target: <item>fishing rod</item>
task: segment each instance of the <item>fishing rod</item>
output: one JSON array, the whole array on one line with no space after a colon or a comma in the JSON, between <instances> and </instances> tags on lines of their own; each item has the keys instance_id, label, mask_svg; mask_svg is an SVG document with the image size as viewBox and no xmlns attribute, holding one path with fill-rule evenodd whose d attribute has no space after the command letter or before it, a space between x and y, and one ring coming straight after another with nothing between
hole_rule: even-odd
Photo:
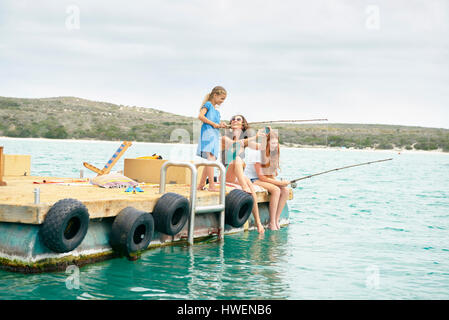
<instances>
[{"instance_id":1,"label":"fishing rod","mask_svg":"<svg viewBox=\"0 0 449 320\"><path fill-rule=\"evenodd\" d=\"M309 178L320 175L331 172L359 166L366 165L370 164L375 163L393 160L393 158L387 158L389 159L385 159L367 162L343 167L330 170L314 174L299 178L289 181L293 188L297 187L296 186L296 182L301 180Z\"/></svg>"},{"instance_id":2,"label":"fishing rod","mask_svg":"<svg viewBox=\"0 0 449 320\"><path fill-rule=\"evenodd\" d=\"M307 120L277 120L269 121L251 122L247 123L250 124L261 124L278 123L289 123L306 122L324 121L328 121L328 119L309 119Z\"/></svg>"},{"instance_id":3,"label":"fishing rod","mask_svg":"<svg viewBox=\"0 0 449 320\"><path fill-rule=\"evenodd\" d=\"M253 122L249 122L247 123L252 125L256 124L261 124L280 123L290 123L307 122L326 121L328 121L328 119L308 119L306 120L277 120L267 121ZM227 128L229 128L232 126L229 124L228 123Z\"/></svg>"}]
</instances>

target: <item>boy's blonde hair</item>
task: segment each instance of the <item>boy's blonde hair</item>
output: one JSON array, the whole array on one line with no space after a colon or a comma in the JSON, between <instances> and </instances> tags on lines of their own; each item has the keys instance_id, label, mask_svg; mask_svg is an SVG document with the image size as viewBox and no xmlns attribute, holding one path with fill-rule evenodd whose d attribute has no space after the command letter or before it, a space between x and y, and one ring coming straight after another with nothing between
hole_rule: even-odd
<instances>
[{"instance_id":1,"label":"boy's blonde hair","mask_svg":"<svg viewBox=\"0 0 449 320\"><path fill-rule=\"evenodd\" d=\"M201 105L201 109L207 101L211 101L210 100L213 96L218 95L227 94L226 90L222 87L221 86L217 86L213 88L211 92L206 95Z\"/></svg>"}]
</instances>

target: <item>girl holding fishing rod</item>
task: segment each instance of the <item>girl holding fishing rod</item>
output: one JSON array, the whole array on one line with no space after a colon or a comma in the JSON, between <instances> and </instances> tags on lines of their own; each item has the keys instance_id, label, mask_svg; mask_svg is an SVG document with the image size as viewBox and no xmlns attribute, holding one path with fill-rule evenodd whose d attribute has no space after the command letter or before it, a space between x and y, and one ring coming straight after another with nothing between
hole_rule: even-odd
<instances>
[{"instance_id":1,"label":"girl holding fishing rod","mask_svg":"<svg viewBox=\"0 0 449 320\"><path fill-rule=\"evenodd\" d=\"M262 187L268 191L270 195L269 210L270 221L269 219L268 229L273 230L280 230L280 216L287 201L289 196L289 190L287 187L290 182L278 180L276 178L280 169L279 165L280 151L278 135L270 129L272 127L266 127L266 132L267 134L261 150L248 149L248 164L245 169L244 173L253 183Z\"/></svg>"},{"instance_id":2,"label":"girl holding fishing rod","mask_svg":"<svg viewBox=\"0 0 449 320\"><path fill-rule=\"evenodd\" d=\"M227 184L235 185L236 184L240 186L242 190L251 194L253 198L254 202L252 211L257 229L259 233L264 233L264 228L261 222L257 202L257 195L253 185L248 177L244 176L244 169L245 165L244 161L245 153L245 147L252 146L250 147L259 148L256 142L256 138L265 134L260 130L256 136L248 137L251 133L247 121L243 115L236 115L231 118L230 123L231 130L221 138L222 154L221 159L226 169L226 180Z\"/></svg>"},{"instance_id":3,"label":"girl holding fishing rod","mask_svg":"<svg viewBox=\"0 0 449 320\"><path fill-rule=\"evenodd\" d=\"M216 161L218 157L219 151L220 134L219 131L220 128L226 128L226 124L224 122L220 122L220 113L218 107L223 103L226 98L227 94L226 90L220 86L215 86L209 94L207 94L202 104L198 118L198 119L202 121L201 132L197 150L197 155L210 161ZM215 192L219 192L219 189L215 186L214 175L214 169L210 166L206 166L203 173L197 188L199 190L204 190L207 177L209 181L209 191Z\"/></svg>"}]
</instances>

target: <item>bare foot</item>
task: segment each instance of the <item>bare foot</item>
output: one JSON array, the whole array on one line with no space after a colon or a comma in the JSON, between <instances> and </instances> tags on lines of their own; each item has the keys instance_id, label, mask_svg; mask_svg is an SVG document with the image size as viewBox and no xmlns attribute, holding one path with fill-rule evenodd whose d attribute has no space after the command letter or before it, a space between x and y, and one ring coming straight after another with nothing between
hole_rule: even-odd
<instances>
[{"instance_id":1,"label":"bare foot","mask_svg":"<svg viewBox=\"0 0 449 320\"><path fill-rule=\"evenodd\" d=\"M209 186L208 191L213 192L220 192L220 189L216 187L210 187Z\"/></svg>"},{"instance_id":2,"label":"bare foot","mask_svg":"<svg viewBox=\"0 0 449 320\"><path fill-rule=\"evenodd\" d=\"M199 191L204 190L205 186L205 185L200 186L200 184L197 188L197 190L201 190Z\"/></svg>"},{"instance_id":3,"label":"bare foot","mask_svg":"<svg viewBox=\"0 0 449 320\"><path fill-rule=\"evenodd\" d=\"M250 187L249 186L246 186L242 187L242 190L247 193L251 194L252 193Z\"/></svg>"},{"instance_id":4,"label":"bare foot","mask_svg":"<svg viewBox=\"0 0 449 320\"><path fill-rule=\"evenodd\" d=\"M258 224L257 227L258 234L259 233L261 234L264 233L264 231L265 231L263 226L262 224Z\"/></svg>"},{"instance_id":5,"label":"bare foot","mask_svg":"<svg viewBox=\"0 0 449 320\"><path fill-rule=\"evenodd\" d=\"M276 226L276 225L277 224L269 223L267 227L267 229L272 230L278 230Z\"/></svg>"}]
</instances>

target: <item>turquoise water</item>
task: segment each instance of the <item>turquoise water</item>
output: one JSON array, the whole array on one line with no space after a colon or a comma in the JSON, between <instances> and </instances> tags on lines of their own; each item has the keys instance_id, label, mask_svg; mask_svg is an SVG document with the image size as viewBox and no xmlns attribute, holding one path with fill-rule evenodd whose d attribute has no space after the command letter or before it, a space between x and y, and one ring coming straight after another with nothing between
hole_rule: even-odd
<instances>
[{"instance_id":1,"label":"turquoise water","mask_svg":"<svg viewBox=\"0 0 449 320\"><path fill-rule=\"evenodd\" d=\"M263 236L250 232L226 236L223 243L208 243L187 247L166 247L147 251L139 261L115 259L79 268L78 285L73 285L73 274L64 272L32 275L26 275L0 271L0 299L339 299L449 299L449 154L380 152L337 150L319 150L283 148L281 152L282 178L293 178L348 165L391 157L395 160L335 172L302 181L294 192L294 199L290 201L290 225L278 231L267 230ZM15 139L0 138L6 154L32 154L32 175L44 175L78 177L84 160L101 168L118 147L119 142L99 142ZM123 158L160 153L165 159L192 159L193 146L134 143L114 169L123 168ZM84 176L94 176L85 169Z\"/></svg>"}]
</instances>

